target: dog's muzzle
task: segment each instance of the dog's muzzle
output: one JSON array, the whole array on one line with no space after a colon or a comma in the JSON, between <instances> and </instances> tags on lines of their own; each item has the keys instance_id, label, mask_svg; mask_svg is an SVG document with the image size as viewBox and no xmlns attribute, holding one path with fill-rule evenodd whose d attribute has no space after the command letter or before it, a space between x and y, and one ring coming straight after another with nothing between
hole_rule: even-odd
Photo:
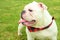
<instances>
[{"instance_id":1,"label":"dog's muzzle","mask_svg":"<svg viewBox=\"0 0 60 40\"><path fill-rule=\"evenodd\" d=\"M26 12L24 9L21 13L21 18L25 20L23 17L23 16ZM32 20L29 22L36 22L36 20ZM27 21L27 20L26 19L26 21Z\"/></svg>"}]
</instances>

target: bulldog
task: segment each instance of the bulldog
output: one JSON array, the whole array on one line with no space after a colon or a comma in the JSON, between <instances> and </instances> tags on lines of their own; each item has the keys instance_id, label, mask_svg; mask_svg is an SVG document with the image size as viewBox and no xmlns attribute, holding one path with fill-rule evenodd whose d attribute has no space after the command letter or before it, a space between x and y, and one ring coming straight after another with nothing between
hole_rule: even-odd
<instances>
[{"instance_id":1,"label":"bulldog","mask_svg":"<svg viewBox=\"0 0 60 40\"><path fill-rule=\"evenodd\" d=\"M24 8L21 14L21 19L19 21L18 31L18 35L22 35L21 31L24 26L26 26L26 28L27 40L36 40L34 39L43 40L57 40L57 34L58 32L56 23L54 19L55 18L51 16L47 10L47 6L44 4L40 2L41 3L38 3L34 1L34 2L27 4Z\"/></svg>"}]
</instances>

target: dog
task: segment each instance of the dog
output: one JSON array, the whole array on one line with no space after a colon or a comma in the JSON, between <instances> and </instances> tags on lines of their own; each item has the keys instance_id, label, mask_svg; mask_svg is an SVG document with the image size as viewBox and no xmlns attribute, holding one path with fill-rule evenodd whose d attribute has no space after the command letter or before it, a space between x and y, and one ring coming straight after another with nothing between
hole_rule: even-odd
<instances>
[{"instance_id":1,"label":"dog","mask_svg":"<svg viewBox=\"0 0 60 40\"><path fill-rule=\"evenodd\" d=\"M52 17L49 13L47 9L47 6L44 4L40 2L41 3L38 3L34 1L34 2L27 4L24 8L21 14L21 19L19 21L18 31L18 35L22 35L21 31L24 26L26 26L26 28L27 40L36 40L34 39L43 40L57 40L57 34L58 32L56 23L54 17Z\"/></svg>"}]
</instances>

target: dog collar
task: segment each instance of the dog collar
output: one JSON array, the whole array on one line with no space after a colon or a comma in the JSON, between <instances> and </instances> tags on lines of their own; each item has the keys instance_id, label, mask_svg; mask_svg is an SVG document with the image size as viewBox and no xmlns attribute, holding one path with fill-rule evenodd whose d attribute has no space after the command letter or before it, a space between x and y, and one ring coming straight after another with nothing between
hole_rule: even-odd
<instances>
[{"instance_id":1,"label":"dog collar","mask_svg":"<svg viewBox=\"0 0 60 40\"><path fill-rule=\"evenodd\" d=\"M29 26L27 26L28 30L31 32L35 32L43 30L48 28L52 25L54 17L52 17L52 20L50 24L42 28L37 28Z\"/></svg>"}]
</instances>

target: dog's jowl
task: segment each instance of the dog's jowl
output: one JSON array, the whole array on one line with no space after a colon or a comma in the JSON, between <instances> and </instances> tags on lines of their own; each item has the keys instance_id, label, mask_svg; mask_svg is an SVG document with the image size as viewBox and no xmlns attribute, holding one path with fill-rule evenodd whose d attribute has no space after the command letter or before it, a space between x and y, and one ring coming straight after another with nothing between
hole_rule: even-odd
<instances>
[{"instance_id":1,"label":"dog's jowl","mask_svg":"<svg viewBox=\"0 0 60 40\"><path fill-rule=\"evenodd\" d=\"M21 31L23 30L21 30L25 25L26 27L27 40L33 40L37 39L42 40L48 40L46 39L53 40L57 40L57 32L58 32L56 23L54 17L52 17L49 13L47 9L47 6L44 4L40 2L41 3L38 3L34 1L34 2L27 4L24 8L21 14L21 19L19 21L18 31L18 35L22 35Z\"/></svg>"}]
</instances>

